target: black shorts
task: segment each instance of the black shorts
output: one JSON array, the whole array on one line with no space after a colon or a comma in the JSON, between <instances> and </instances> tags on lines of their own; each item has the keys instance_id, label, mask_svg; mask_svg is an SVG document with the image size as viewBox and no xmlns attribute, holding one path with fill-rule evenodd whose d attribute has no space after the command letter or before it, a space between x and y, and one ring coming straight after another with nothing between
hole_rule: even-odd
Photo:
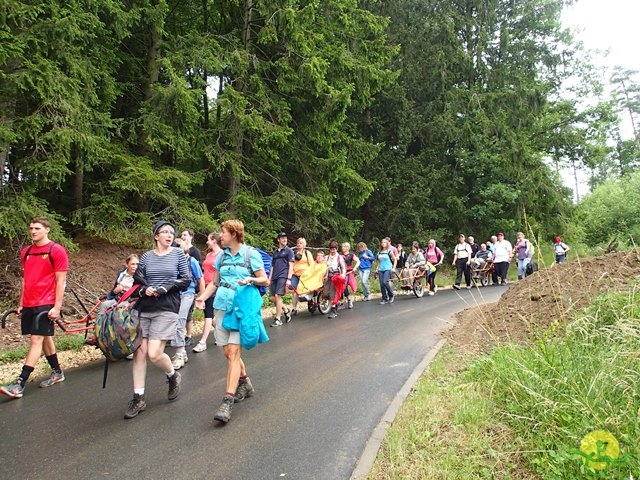
<instances>
[{"instance_id":1,"label":"black shorts","mask_svg":"<svg viewBox=\"0 0 640 480\"><path fill-rule=\"evenodd\" d=\"M278 295L285 295L285 291L287 279L288 278L284 277L280 278L271 280L269 291L271 296Z\"/></svg>"},{"instance_id":2,"label":"black shorts","mask_svg":"<svg viewBox=\"0 0 640 480\"><path fill-rule=\"evenodd\" d=\"M22 309L21 320L21 326L22 334L25 335L54 336L55 324L48 317L46 313L41 315L36 326L36 317L43 312L47 312L55 305L43 305L45 306L31 307L25 307Z\"/></svg>"},{"instance_id":3,"label":"black shorts","mask_svg":"<svg viewBox=\"0 0 640 480\"><path fill-rule=\"evenodd\" d=\"M207 318L214 318L214 310L213 305L215 297L215 295L209 298L205 301L204 308L204 317Z\"/></svg>"}]
</instances>

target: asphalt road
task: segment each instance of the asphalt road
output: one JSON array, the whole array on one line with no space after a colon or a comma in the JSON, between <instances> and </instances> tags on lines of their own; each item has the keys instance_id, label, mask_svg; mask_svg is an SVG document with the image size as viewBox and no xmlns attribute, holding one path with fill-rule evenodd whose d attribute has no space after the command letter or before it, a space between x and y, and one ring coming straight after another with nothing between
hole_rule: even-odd
<instances>
[{"instance_id":1,"label":"asphalt road","mask_svg":"<svg viewBox=\"0 0 640 480\"><path fill-rule=\"evenodd\" d=\"M436 296L417 299L412 295L399 295L392 305L379 305L377 301L357 302L353 310L342 310L336 320L318 314L300 313L289 325L268 329L271 341L242 354L257 393L234 407L231 422L222 426L211 419L224 394L226 365L221 349L212 346L202 354L189 353L189 362L183 369L183 394L170 404L163 374L150 365L147 380L147 410L132 420L122 419L131 394L130 364L122 361L111 366L106 390L102 390L102 363L66 372L66 382L42 390L30 382L21 400L0 399L0 456L2 463L0 478L13 479L282 479L348 479L373 431L389 405L418 364L438 341L437 332L445 327L451 315L467 307L496 300L506 290L500 286L468 291L440 291Z\"/></svg>"}]
</instances>

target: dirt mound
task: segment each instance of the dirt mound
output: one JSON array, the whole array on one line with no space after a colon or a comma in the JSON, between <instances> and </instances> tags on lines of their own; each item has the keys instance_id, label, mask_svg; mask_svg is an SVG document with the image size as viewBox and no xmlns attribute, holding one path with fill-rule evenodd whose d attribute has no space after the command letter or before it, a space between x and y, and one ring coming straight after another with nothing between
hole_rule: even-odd
<instances>
[{"instance_id":1,"label":"dirt mound","mask_svg":"<svg viewBox=\"0 0 640 480\"><path fill-rule=\"evenodd\" d=\"M623 290L625 285L630 278L640 276L640 250L631 250L602 256L576 260L542 269L521 281L513 284L497 303L471 308L459 313L452 328L444 333L451 345L462 350L475 353L488 350L494 345L507 342L521 343L544 331L555 322L565 323L591 303L592 299L602 293Z\"/></svg>"}]
</instances>

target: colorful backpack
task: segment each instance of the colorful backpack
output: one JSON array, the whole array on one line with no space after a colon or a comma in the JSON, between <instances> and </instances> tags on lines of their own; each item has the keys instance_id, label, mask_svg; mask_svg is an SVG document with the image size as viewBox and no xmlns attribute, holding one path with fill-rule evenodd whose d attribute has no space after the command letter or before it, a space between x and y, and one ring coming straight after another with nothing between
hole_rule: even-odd
<instances>
[{"instance_id":1,"label":"colorful backpack","mask_svg":"<svg viewBox=\"0 0 640 480\"><path fill-rule=\"evenodd\" d=\"M114 362L122 359L135 352L142 342L142 332L139 323L132 318L132 307L135 302L129 301L130 297L139 289L141 285L134 285L123 294L116 304L108 308L102 313L98 315L94 328L94 332L97 346L105 356L106 360L103 382L105 388L109 362Z\"/></svg>"}]
</instances>

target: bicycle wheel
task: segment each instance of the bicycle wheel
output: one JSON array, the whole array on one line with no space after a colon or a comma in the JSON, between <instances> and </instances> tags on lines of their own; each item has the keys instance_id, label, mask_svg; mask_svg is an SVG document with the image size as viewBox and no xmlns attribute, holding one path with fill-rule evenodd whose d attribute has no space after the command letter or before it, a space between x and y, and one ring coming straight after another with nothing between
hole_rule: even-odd
<instances>
[{"instance_id":1,"label":"bicycle wheel","mask_svg":"<svg viewBox=\"0 0 640 480\"><path fill-rule=\"evenodd\" d=\"M422 298L424 295L424 285L421 279L418 279L414 281L413 286L413 291L414 295L418 298Z\"/></svg>"},{"instance_id":2,"label":"bicycle wheel","mask_svg":"<svg viewBox=\"0 0 640 480\"><path fill-rule=\"evenodd\" d=\"M329 313L331 310L331 302L329 299L320 297L318 304L318 308L321 313L325 315Z\"/></svg>"},{"instance_id":3,"label":"bicycle wheel","mask_svg":"<svg viewBox=\"0 0 640 480\"><path fill-rule=\"evenodd\" d=\"M6 327L7 320L13 315L17 316L16 317L16 322L13 323L17 323L18 318L17 315L17 310L8 310L2 314L2 316L0 320L0 324L1 328L5 329Z\"/></svg>"}]
</instances>

